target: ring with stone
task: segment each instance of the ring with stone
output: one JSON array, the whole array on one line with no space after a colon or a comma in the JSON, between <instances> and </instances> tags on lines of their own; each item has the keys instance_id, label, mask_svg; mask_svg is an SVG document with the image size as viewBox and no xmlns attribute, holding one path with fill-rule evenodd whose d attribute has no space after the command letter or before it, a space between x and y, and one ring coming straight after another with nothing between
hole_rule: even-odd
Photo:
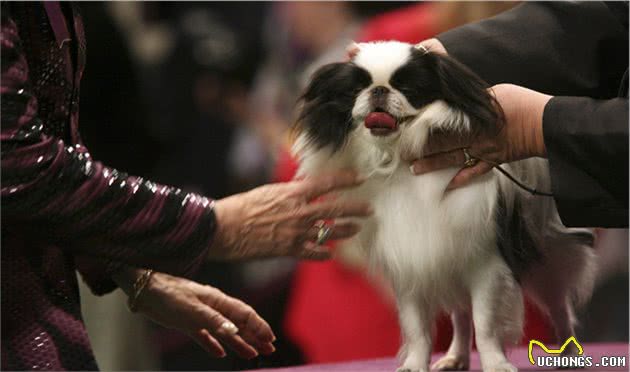
<instances>
[{"instance_id":1,"label":"ring with stone","mask_svg":"<svg viewBox=\"0 0 630 372\"><path fill-rule=\"evenodd\" d=\"M318 229L317 234L316 243L317 245L321 245L325 243L328 239L332 233L332 227L325 222L323 221L317 221L314 226Z\"/></svg>"},{"instance_id":2,"label":"ring with stone","mask_svg":"<svg viewBox=\"0 0 630 372\"><path fill-rule=\"evenodd\" d=\"M238 333L239 331L238 327L233 323L229 321L225 321L220 325L220 329L226 334L230 335L234 335Z\"/></svg>"},{"instance_id":3,"label":"ring with stone","mask_svg":"<svg viewBox=\"0 0 630 372\"><path fill-rule=\"evenodd\" d=\"M466 167L471 167L477 164L478 160L470 155L468 151L468 148L463 148L462 150L464 154L465 158L464 165Z\"/></svg>"}]
</instances>

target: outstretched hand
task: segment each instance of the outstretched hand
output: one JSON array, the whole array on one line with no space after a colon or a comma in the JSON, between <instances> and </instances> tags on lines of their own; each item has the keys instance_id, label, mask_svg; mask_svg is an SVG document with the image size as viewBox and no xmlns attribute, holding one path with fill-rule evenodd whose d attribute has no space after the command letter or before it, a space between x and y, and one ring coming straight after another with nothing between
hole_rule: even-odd
<instances>
[{"instance_id":1,"label":"outstretched hand","mask_svg":"<svg viewBox=\"0 0 630 372\"><path fill-rule=\"evenodd\" d=\"M209 251L209 259L228 260L278 256L292 256L310 259L325 259L330 257L330 253L325 247L317 244L318 228L315 224L319 221L351 217L367 217L373 213L368 203L360 202L341 202L326 198L315 203L313 201L332 192L356 186L364 181L354 172L345 171L322 176L289 182L266 185L245 193L235 195L216 201L215 208L218 226L213 244ZM329 239L334 240L349 238L359 232L360 226L354 222L341 222L334 225Z\"/></svg>"},{"instance_id":2,"label":"outstretched hand","mask_svg":"<svg viewBox=\"0 0 630 372\"><path fill-rule=\"evenodd\" d=\"M218 289L182 278L155 272L137 300L137 311L165 327L179 330L190 337L211 355L215 357L225 357L225 345L242 358L250 359L261 354L267 355L276 351L272 343L275 337L269 325L248 305L239 300L226 295ZM128 295L132 293L132 284L143 271L130 268L114 277Z\"/></svg>"}]
</instances>

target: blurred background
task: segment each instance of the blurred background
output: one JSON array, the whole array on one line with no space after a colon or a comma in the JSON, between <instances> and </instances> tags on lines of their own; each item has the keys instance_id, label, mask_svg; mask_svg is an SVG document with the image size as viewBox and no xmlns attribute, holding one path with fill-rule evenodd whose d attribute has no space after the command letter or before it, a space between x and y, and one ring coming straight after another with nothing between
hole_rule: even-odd
<instances>
[{"instance_id":1,"label":"blurred background","mask_svg":"<svg viewBox=\"0 0 630 372\"><path fill-rule=\"evenodd\" d=\"M391 40L417 42L453 27L490 16L513 7L517 2L87 2L81 3L88 46L87 65L82 86L81 126L84 139L94 158L133 174L216 198L247 190L261 184L292 179L296 165L286 151L290 145L287 133L293 119L295 103L311 72L323 64L343 59L345 47L352 41ZM104 370L235 370L394 356L400 344L395 308L386 284L365 272L362 262L352 257L341 257L334 261L313 263L284 259L270 259L240 264L207 264L195 279L214 286L252 305L272 326L278 338L275 355L244 361L232 356L219 360L211 359L197 345L179 333L159 327L128 311L121 291L98 299L82 288L82 307L99 366ZM601 267L596 291L589 306L582 310L579 340L583 342L602 341L628 341L628 230L600 230L597 245ZM552 340L546 318L528 305L525 339ZM435 349L444 351L450 339L450 326L444 317L438 322Z\"/></svg>"}]
</instances>

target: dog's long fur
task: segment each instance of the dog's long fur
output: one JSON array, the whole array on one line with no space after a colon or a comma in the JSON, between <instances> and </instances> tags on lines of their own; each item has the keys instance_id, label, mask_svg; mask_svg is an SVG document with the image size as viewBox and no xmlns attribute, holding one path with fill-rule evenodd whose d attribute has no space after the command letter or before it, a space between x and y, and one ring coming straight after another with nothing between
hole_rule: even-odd
<instances>
[{"instance_id":1,"label":"dog's long fur","mask_svg":"<svg viewBox=\"0 0 630 372\"><path fill-rule=\"evenodd\" d=\"M518 341L522 331L523 310L522 291L526 292L553 320L559 342L572 335L575 319L572 306L586 300L591 294L594 269L591 248L593 237L589 229L568 229L561 224L552 198L532 196L522 191L500 174L491 172L463 188L445 192L445 188L458 169L452 168L417 176L412 175L401 154L421 154L431 130L468 132L497 131L501 116L484 83L465 67L449 57L423 51L404 42L363 43L351 62L326 65L315 73L303 97L303 106L296 126L298 134L294 150L300 161L299 176L311 176L339 169L354 168L369 178L362 186L338 195L344 199L370 200L376 212L372 218L359 222L364 226L358 236L344 243L342 248L359 251L388 277L396 293L404 342L401 370L426 371L429 367L431 348L431 326L437 311L443 308L452 313L454 336L447 355L433 366L438 369L468 367L472 319L484 371L511 371L515 369L504 356L504 345ZM398 119L399 129L388 136L374 136L363 124L367 115L376 110L372 89L379 86L390 90L381 109ZM509 164L507 169L524 182L540 190L551 190L547 162L542 159L530 159Z\"/></svg>"}]
</instances>

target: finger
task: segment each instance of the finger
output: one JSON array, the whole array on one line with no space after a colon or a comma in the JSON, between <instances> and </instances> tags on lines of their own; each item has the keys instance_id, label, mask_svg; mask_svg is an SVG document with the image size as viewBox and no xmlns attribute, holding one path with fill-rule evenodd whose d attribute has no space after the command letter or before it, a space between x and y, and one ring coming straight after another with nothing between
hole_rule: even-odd
<instances>
[{"instance_id":1,"label":"finger","mask_svg":"<svg viewBox=\"0 0 630 372\"><path fill-rule=\"evenodd\" d=\"M239 356L246 359L250 359L258 356L258 352L250 345L241 338L238 334L233 332L232 329L224 327L224 324L233 323L226 318L220 313L209 307L205 308L205 315L207 327L214 336L231 349Z\"/></svg>"},{"instance_id":2,"label":"finger","mask_svg":"<svg viewBox=\"0 0 630 372\"><path fill-rule=\"evenodd\" d=\"M261 317L257 313L252 307L239 300L223 294L223 298L215 303L214 308L235 324L241 331L241 335L246 332L255 337L255 342L263 344L275 341L275 336L269 324ZM244 338L249 341L247 337Z\"/></svg>"},{"instance_id":3,"label":"finger","mask_svg":"<svg viewBox=\"0 0 630 372\"><path fill-rule=\"evenodd\" d=\"M431 38L433 39L428 39L421 42L419 44L425 47L429 52L443 54L443 55L447 55L448 54L442 43L437 39L435 38Z\"/></svg>"},{"instance_id":4,"label":"finger","mask_svg":"<svg viewBox=\"0 0 630 372\"><path fill-rule=\"evenodd\" d=\"M346 47L346 62L351 60L359 53L360 49L360 48L358 44L353 42L354 43L352 43Z\"/></svg>"},{"instance_id":5,"label":"finger","mask_svg":"<svg viewBox=\"0 0 630 372\"><path fill-rule=\"evenodd\" d=\"M222 358L226 356L225 351L218 341L205 329L200 329L196 332L194 332L190 335L193 340L197 343L207 352L213 356L216 357Z\"/></svg>"},{"instance_id":6,"label":"finger","mask_svg":"<svg viewBox=\"0 0 630 372\"><path fill-rule=\"evenodd\" d=\"M275 339L275 335L266 321L258 315L252 307L237 299L226 295L218 289L209 286L205 286L208 293L202 300L225 317L230 320L238 327L240 336L250 345L254 347L260 353L266 355L273 353L276 350L272 343Z\"/></svg>"},{"instance_id":7,"label":"finger","mask_svg":"<svg viewBox=\"0 0 630 372\"><path fill-rule=\"evenodd\" d=\"M357 234L360 230L360 224L350 222L341 223L332 225L329 225L331 232L327 240L337 240L346 239L351 237ZM307 240L316 241L318 237L319 227L314 226L308 230L306 236Z\"/></svg>"},{"instance_id":8,"label":"finger","mask_svg":"<svg viewBox=\"0 0 630 372\"><path fill-rule=\"evenodd\" d=\"M367 217L373 215L373 210L369 203L353 201L349 202L327 202L313 203L306 206L303 211L304 216L307 216L307 222L311 224L318 220L330 220L345 217Z\"/></svg>"},{"instance_id":9,"label":"finger","mask_svg":"<svg viewBox=\"0 0 630 372\"><path fill-rule=\"evenodd\" d=\"M318 245L312 242L308 241L304 243L303 249L296 253L296 257L303 259L312 260L325 260L331 258L331 253L326 247Z\"/></svg>"},{"instance_id":10,"label":"finger","mask_svg":"<svg viewBox=\"0 0 630 372\"><path fill-rule=\"evenodd\" d=\"M302 194L308 201L333 191L356 186L362 183L363 179L355 171L342 171L307 179L298 182L298 193Z\"/></svg>"},{"instance_id":11,"label":"finger","mask_svg":"<svg viewBox=\"0 0 630 372\"><path fill-rule=\"evenodd\" d=\"M481 161L475 165L476 166L461 169L455 176L451 181L445 190L450 190L464 186L469 183L475 178L488 172L494 167L486 162Z\"/></svg>"},{"instance_id":12,"label":"finger","mask_svg":"<svg viewBox=\"0 0 630 372\"><path fill-rule=\"evenodd\" d=\"M414 161L410 167L412 174L418 175L441 169L452 167L459 167L463 166L466 159L462 149L458 149L452 151L433 155Z\"/></svg>"},{"instance_id":13,"label":"finger","mask_svg":"<svg viewBox=\"0 0 630 372\"><path fill-rule=\"evenodd\" d=\"M247 328L244 328L240 334L243 339L248 343L254 347L260 354L264 355L268 355L272 354L276 350L272 342L264 342L259 339L255 333Z\"/></svg>"}]
</instances>

